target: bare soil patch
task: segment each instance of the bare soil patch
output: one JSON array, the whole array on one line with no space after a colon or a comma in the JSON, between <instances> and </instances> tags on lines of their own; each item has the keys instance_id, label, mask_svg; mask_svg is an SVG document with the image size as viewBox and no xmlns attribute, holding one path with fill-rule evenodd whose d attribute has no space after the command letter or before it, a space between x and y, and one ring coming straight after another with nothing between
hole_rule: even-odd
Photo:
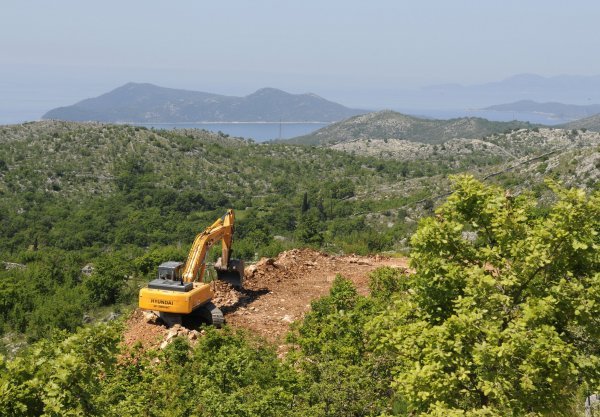
<instances>
[{"instance_id":1,"label":"bare soil patch","mask_svg":"<svg viewBox=\"0 0 600 417\"><path fill-rule=\"evenodd\" d=\"M281 253L277 258L264 258L245 269L246 276L243 290L237 290L223 282L214 282L215 296L212 301L223 310L227 325L246 329L272 342L282 344L290 324L302 318L310 308L310 302L327 294L337 274L340 274L354 283L361 295L368 294L369 273L378 267L388 266L398 268L408 268L408 260L404 258L389 258L381 256L358 256L354 255L336 256L309 249L295 249ZM123 344L130 347L137 343L141 343L145 349L164 347L167 340L173 338L173 330L167 328L149 314L136 309L127 321ZM178 327L177 332L189 336L193 330Z\"/></svg>"}]
</instances>

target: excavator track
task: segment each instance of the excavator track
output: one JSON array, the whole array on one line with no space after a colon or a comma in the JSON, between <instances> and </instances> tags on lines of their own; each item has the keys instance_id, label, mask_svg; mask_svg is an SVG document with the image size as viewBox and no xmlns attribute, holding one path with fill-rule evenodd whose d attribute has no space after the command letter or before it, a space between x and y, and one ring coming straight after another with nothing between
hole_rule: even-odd
<instances>
[{"instance_id":1,"label":"excavator track","mask_svg":"<svg viewBox=\"0 0 600 417\"><path fill-rule=\"evenodd\" d=\"M194 328L203 323L219 328L223 326L225 321L222 311L215 305L209 301L198 307L189 314L170 313L155 310L154 312L165 325L170 328L176 325L182 325L189 328Z\"/></svg>"},{"instance_id":2,"label":"excavator track","mask_svg":"<svg viewBox=\"0 0 600 417\"><path fill-rule=\"evenodd\" d=\"M155 311L155 312L166 326L170 328L177 324L180 325L196 327L201 323L204 323L219 328L224 325L224 317L222 311L215 305L211 302L208 302L203 305L192 312L191 314L187 315L178 314Z\"/></svg>"},{"instance_id":3,"label":"excavator track","mask_svg":"<svg viewBox=\"0 0 600 417\"><path fill-rule=\"evenodd\" d=\"M207 302L196 310L198 315L207 323L218 328L222 327L224 323L224 317L222 311L215 305L211 302Z\"/></svg>"}]
</instances>

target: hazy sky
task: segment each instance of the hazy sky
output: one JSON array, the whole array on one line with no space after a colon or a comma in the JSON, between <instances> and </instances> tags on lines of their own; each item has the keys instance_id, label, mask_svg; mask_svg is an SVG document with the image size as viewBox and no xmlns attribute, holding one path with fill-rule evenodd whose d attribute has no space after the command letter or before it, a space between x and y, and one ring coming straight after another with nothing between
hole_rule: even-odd
<instances>
[{"instance_id":1,"label":"hazy sky","mask_svg":"<svg viewBox=\"0 0 600 417\"><path fill-rule=\"evenodd\" d=\"M600 1L508 0L416 0L412 1L390 0L305 0L293 2L280 0L166 1L138 0L66 1L0 0L0 113L13 103L13 109L45 109L102 93L129 81L143 82L234 95L244 95L266 85L294 92L313 92L348 105L386 107L385 93L393 90L442 83L470 84L498 80L519 73L534 73L547 76L563 74L600 75Z\"/></svg>"}]
</instances>

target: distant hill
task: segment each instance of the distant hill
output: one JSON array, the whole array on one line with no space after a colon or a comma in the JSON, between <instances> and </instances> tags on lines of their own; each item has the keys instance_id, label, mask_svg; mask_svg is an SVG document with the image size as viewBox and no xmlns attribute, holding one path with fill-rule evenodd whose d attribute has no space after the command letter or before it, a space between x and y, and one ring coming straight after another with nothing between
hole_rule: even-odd
<instances>
[{"instance_id":1,"label":"distant hill","mask_svg":"<svg viewBox=\"0 0 600 417\"><path fill-rule=\"evenodd\" d=\"M591 131L600 132L600 114L595 114L595 115L564 124L559 127L567 129L586 129Z\"/></svg>"},{"instance_id":2,"label":"distant hill","mask_svg":"<svg viewBox=\"0 0 600 417\"><path fill-rule=\"evenodd\" d=\"M587 76L573 75L564 75L549 77L545 77L534 74L518 74L499 81L469 85L447 84L427 86L418 90L401 92L396 90L397 101L395 105L410 108L426 108L436 106L435 108L484 107L500 103L509 103L521 100L533 100L539 102L557 101L564 103L577 103L583 105L600 102L600 75Z\"/></svg>"},{"instance_id":3,"label":"distant hill","mask_svg":"<svg viewBox=\"0 0 600 417\"><path fill-rule=\"evenodd\" d=\"M542 113L562 119L580 119L595 114L600 113L600 104L580 105L566 104L555 102L548 102L542 103L529 100L522 100L516 102L490 106L484 109L489 110L508 112Z\"/></svg>"},{"instance_id":4,"label":"distant hill","mask_svg":"<svg viewBox=\"0 0 600 417\"><path fill-rule=\"evenodd\" d=\"M324 99L314 94L292 94L273 88L264 88L244 97L238 97L161 87L150 84L129 83L100 96L84 100L70 106L52 109L42 116L43 119L52 119L70 121L129 122L144 123L243 122L314 121L328 122L341 120L358 114L362 114L367 111L348 108L344 106Z\"/></svg>"},{"instance_id":5,"label":"distant hill","mask_svg":"<svg viewBox=\"0 0 600 417\"><path fill-rule=\"evenodd\" d=\"M430 144L441 143L454 138L464 138L471 139L520 128L530 128L534 126L527 122L493 122L480 118L460 118L445 120L419 118L388 110L356 116L321 129L311 134L291 139L286 142L291 143L313 145L328 145L363 139L399 139Z\"/></svg>"}]
</instances>

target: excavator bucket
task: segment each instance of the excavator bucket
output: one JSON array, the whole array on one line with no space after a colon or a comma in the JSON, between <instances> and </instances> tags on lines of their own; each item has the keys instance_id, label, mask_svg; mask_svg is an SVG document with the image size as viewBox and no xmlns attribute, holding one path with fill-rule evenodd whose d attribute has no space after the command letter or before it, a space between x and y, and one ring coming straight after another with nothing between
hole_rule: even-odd
<instances>
[{"instance_id":1,"label":"excavator bucket","mask_svg":"<svg viewBox=\"0 0 600 417\"><path fill-rule=\"evenodd\" d=\"M230 260L227 266L221 265L221 258L219 258L214 266L217 273L217 278L230 284L235 288L242 288L243 284L244 276L244 264L243 260L233 259Z\"/></svg>"}]
</instances>

